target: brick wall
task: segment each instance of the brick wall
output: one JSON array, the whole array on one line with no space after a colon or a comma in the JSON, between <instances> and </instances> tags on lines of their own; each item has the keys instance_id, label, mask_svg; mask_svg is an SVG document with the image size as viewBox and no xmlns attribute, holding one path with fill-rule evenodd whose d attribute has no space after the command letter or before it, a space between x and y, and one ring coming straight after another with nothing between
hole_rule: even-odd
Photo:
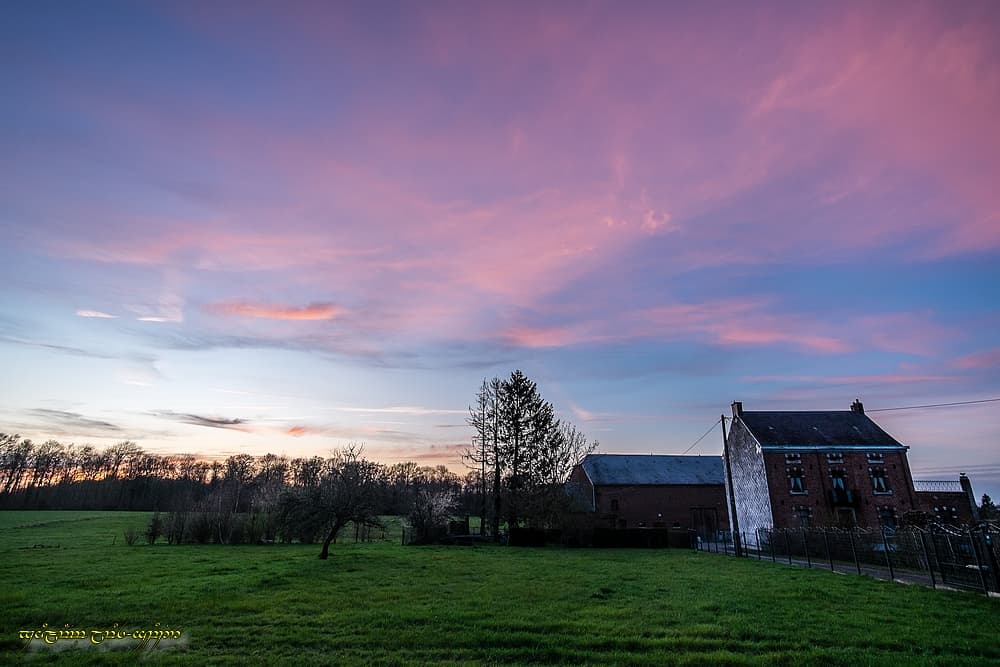
<instances>
[{"instance_id":1,"label":"brick wall","mask_svg":"<svg viewBox=\"0 0 1000 667\"><path fill-rule=\"evenodd\" d=\"M905 451L881 451L882 460L870 460L866 451L835 450L813 451L805 449L797 451L763 452L775 528L796 528L804 525L821 526L848 525L851 521L862 527L877 527L887 522L899 521L906 512L919 508L913 486ZM832 495L834 474L843 476L846 494L839 494L836 500ZM801 474L803 493L794 492L791 477ZM886 491L877 491L873 477L884 474ZM840 456L831 459L830 453Z\"/></svg>"},{"instance_id":2,"label":"brick wall","mask_svg":"<svg viewBox=\"0 0 1000 667\"><path fill-rule=\"evenodd\" d=\"M707 526L714 526L713 530L728 530L729 522L724 485L605 485L594 488L582 467L578 465L572 470L567 486L569 492L578 500L581 511L595 511L601 523L609 527L679 527L685 529L705 530Z\"/></svg>"},{"instance_id":3,"label":"brick wall","mask_svg":"<svg viewBox=\"0 0 1000 667\"><path fill-rule=\"evenodd\" d=\"M916 496L919 510L926 512L931 520L955 526L970 525L975 523L968 494L963 491L957 492L935 491L937 492L917 492Z\"/></svg>"},{"instance_id":4,"label":"brick wall","mask_svg":"<svg viewBox=\"0 0 1000 667\"><path fill-rule=\"evenodd\" d=\"M617 527L678 527L686 529L696 529L697 513L714 515L721 530L728 529L728 515L724 487L720 485L638 485L634 486L597 486L596 491L597 513Z\"/></svg>"}]
</instances>

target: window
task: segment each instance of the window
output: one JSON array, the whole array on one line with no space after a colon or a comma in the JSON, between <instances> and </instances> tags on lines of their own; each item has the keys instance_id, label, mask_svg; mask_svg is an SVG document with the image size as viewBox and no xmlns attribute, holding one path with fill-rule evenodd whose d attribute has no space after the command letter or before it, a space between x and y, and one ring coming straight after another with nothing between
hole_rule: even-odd
<instances>
[{"instance_id":1,"label":"window","mask_svg":"<svg viewBox=\"0 0 1000 667\"><path fill-rule=\"evenodd\" d=\"M884 463L884 457L882 453L876 452L868 452L867 457L868 463L873 464L879 464Z\"/></svg>"},{"instance_id":2,"label":"window","mask_svg":"<svg viewBox=\"0 0 1000 667\"><path fill-rule=\"evenodd\" d=\"M883 528L894 529L897 527L897 520L894 508L890 507L879 508L879 518L880 524Z\"/></svg>"},{"instance_id":3,"label":"window","mask_svg":"<svg viewBox=\"0 0 1000 667\"><path fill-rule=\"evenodd\" d=\"M811 527L812 511L808 506L799 506L795 508L795 513L802 528L807 528Z\"/></svg>"},{"instance_id":4,"label":"window","mask_svg":"<svg viewBox=\"0 0 1000 667\"><path fill-rule=\"evenodd\" d=\"M801 453L786 453L785 456L785 464L801 464Z\"/></svg>"},{"instance_id":5,"label":"window","mask_svg":"<svg viewBox=\"0 0 1000 667\"><path fill-rule=\"evenodd\" d=\"M807 493L804 482L804 476L801 468L790 468L788 471L788 475L790 486L790 493L797 494L803 494Z\"/></svg>"},{"instance_id":6,"label":"window","mask_svg":"<svg viewBox=\"0 0 1000 667\"><path fill-rule=\"evenodd\" d=\"M952 523L957 524L959 518L955 507L940 506L942 507L934 507L935 517L936 520L941 523Z\"/></svg>"},{"instance_id":7,"label":"window","mask_svg":"<svg viewBox=\"0 0 1000 667\"><path fill-rule=\"evenodd\" d=\"M837 527L844 529L848 529L856 527L856 515L854 509L850 508L837 508L836 513Z\"/></svg>"},{"instance_id":8,"label":"window","mask_svg":"<svg viewBox=\"0 0 1000 667\"><path fill-rule=\"evenodd\" d=\"M618 512L619 510L619 500L617 499L612 499L610 504L611 506L611 511L614 512Z\"/></svg>"},{"instance_id":9,"label":"window","mask_svg":"<svg viewBox=\"0 0 1000 667\"><path fill-rule=\"evenodd\" d=\"M841 464L844 462L844 458L843 453L827 453L826 457L829 464Z\"/></svg>"},{"instance_id":10,"label":"window","mask_svg":"<svg viewBox=\"0 0 1000 667\"><path fill-rule=\"evenodd\" d=\"M846 491L846 473L842 470L832 471L831 478L832 489L836 491Z\"/></svg>"},{"instance_id":11,"label":"window","mask_svg":"<svg viewBox=\"0 0 1000 667\"><path fill-rule=\"evenodd\" d=\"M872 469L871 474L874 494L891 494L892 492L885 471L880 469Z\"/></svg>"}]
</instances>

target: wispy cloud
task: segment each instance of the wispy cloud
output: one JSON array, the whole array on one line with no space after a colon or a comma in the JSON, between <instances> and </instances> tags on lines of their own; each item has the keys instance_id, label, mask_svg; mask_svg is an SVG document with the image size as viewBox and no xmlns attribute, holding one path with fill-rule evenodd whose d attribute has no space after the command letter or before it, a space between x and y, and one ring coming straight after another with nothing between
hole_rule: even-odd
<instances>
[{"instance_id":1,"label":"wispy cloud","mask_svg":"<svg viewBox=\"0 0 1000 667\"><path fill-rule=\"evenodd\" d=\"M850 375L768 375L746 376L740 380L753 383L759 382L798 383L825 385L855 385L908 384L952 382L961 381L961 377L950 375L941 375L886 373L888 374Z\"/></svg>"},{"instance_id":2,"label":"wispy cloud","mask_svg":"<svg viewBox=\"0 0 1000 667\"><path fill-rule=\"evenodd\" d=\"M76 310L76 316L87 318L110 319L117 319L118 315L109 314L101 311L89 310Z\"/></svg>"},{"instance_id":3,"label":"wispy cloud","mask_svg":"<svg viewBox=\"0 0 1000 667\"><path fill-rule=\"evenodd\" d=\"M30 428L42 430L53 434L74 437L122 437L127 432L121 426L108 421L90 418L76 412L43 408L28 409L25 413L39 419L39 423L27 426Z\"/></svg>"},{"instance_id":4,"label":"wispy cloud","mask_svg":"<svg viewBox=\"0 0 1000 667\"><path fill-rule=\"evenodd\" d=\"M233 316L285 320L331 320L343 313L342 309L330 303L316 303L301 307L289 305L257 303L242 301L230 301L206 306L206 310L213 313Z\"/></svg>"},{"instance_id":5,"label":"wispy cloud","mask_svg":"<svg viewBox=\"0 0 1000 667\"><path fill-rule=\"evenodd\" d=\"M969 370L994 369L1000 368L1000 347L977 352L961 357L954 361L954 364L957 368Z\"/></svg>"},{"instance_id":6,"label":"wispy cloud","mask_svg":"<svg viewBox=\"0 0 1000 667\"><path fill-rule=\"evenodd\" d=\"M431 408L416 406L391 406L389 407L337 407L332 409L344 412L369 413L379 413L398 414L419 416L443 414L469 414L466 410Z\"/></svg>"},{"instance_id":7,"label":"wispy cloud","mask_svg":"<svg viewBox=\"0 0 1000 667\"><path fill-rule=\"evenodd\" d=\"M17 345L20 345L77 356L101 359L109 359L114 358L112 355L77 347L50 343L17 337L5 336L0 336L0 342L4 342Z\"/></svg>"},{"instance_id":8,"label":"wispy cloud","mask_svg":"<svg viewBox=\"0 0 1000 667\"><path fill-rule=\"evenodd\" d=\"M3 419L4 428L35 439L55 437L70 442L86 439L121 440L136 440L142 442L148 440L169 440L176 434L170 430L149 428L132 424L130 420L104 419L72 410L45 408L32 408L16 411L6 410ZM165 451L173 451L169 445Z\"/></svg>"},{"instance_id":9,"label":"wispy cloud","mask_svg":"<svg viewBox=\"0 0 1000 667\"><path fill-rule=\"evenodd\" d=\"M160 410L149 413L155 416L176 422L186 424L211 428L216 428L249 432L251 429L248 421L240 418L228 418L216 416L207 416L189 413L182 413L166 410Z\"/></svg>"}]
</instances>

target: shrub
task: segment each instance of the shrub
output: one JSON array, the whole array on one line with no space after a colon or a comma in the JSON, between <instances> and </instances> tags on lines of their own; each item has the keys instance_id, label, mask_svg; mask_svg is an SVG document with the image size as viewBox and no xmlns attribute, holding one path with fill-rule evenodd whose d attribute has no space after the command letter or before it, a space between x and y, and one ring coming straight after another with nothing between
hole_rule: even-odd
<instances>
[{"instance_id":1,"label":"shrub","mask_svg":"<svg viewBox=\"0 0 1000 667\"><path fill-rule=\"evenodd\" d=\"M163 524L159 512L154 512L154 513L146 530L145 536L149 545L153 545L161 534L163 533Z\"/></svg>"},{"instance_id":2,"label":"shrub","mask_svg":"<svg viewBox=\"0 0 1000 667\"><path fill-rule=\"evenodd\" d=\"M169 544L181 544L185 537L185 531L187 524L188 513L174 511L169 514L166 523L166 534Z\"/></svg>"}]
</instances>

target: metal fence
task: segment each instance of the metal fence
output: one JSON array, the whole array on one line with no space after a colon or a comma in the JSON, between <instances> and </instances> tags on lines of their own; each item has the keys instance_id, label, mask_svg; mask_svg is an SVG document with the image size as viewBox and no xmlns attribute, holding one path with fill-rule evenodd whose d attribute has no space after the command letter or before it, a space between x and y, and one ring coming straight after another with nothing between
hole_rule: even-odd
<instances>
[{"instance_id":1,"label":"metal fence","mask_svg":"<svg viewBox=\"0 0 1000 667\"><path fill-rule=\"evenodd\" d=\"M846 530L825 528L797 529L762 529L750 534L744 533L738 536L723 532L716 541L697 541L696 548L705 551L809 567L817 567L933 586L972 590L984 593L1000 593L1000 531L990 528L963 530L943 526L930 530L911 528L904 529Z\"/></svg>"}]
</instances>

